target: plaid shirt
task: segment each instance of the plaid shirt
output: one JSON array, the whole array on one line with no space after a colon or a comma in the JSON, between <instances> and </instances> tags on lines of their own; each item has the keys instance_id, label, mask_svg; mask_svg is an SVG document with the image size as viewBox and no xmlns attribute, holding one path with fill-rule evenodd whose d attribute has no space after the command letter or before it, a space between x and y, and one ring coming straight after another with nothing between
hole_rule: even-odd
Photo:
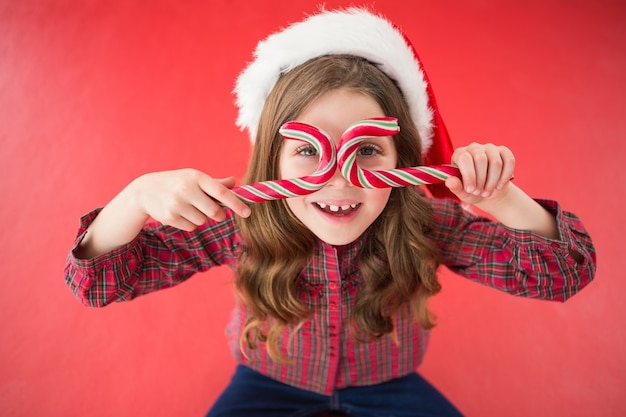
<instances>
[{"instance_id":1,"label":"plaid shirt","mask_svg":"<svg viewBox=\"0 0 626 417\"><path fill-rule=\"evenodd\" d=\"M358 252L364 241L362 237L349 245L336 247L320 242L318 250L310 259L299 279L297 287L301 297L313 314L289 341L287 328L283 346L287 348L292 362L284 366L271 360L262 343L258 349L239 351L239 336L247 317L247 310L243 302L238 302L227 330L233 353L240 362L274 379L293 386L327 395L340 388L380 383L410 373L420 364L427 345L428 333L410 319L410 313L401 311L396 322L396 338L388 335L368 343L357 342L351 335L348 320L349 312L363 282L358 266ZM556 216L560 240L551 240L530 232L511 229L500 224L472 214L453 201L432 200L437 226L431 235L443 254L442 263L453 271L474 281L520 296L563 301L576 293L592 280L595 270L595 251L590 238L577 216L561 210L555 201L539 201L542 205ZM181 283L194 274L217 265L235 266L243 245L231 212L224 222L210 222L191 233L162 225L148 224L134 241L109 253L87 260L77 259L71 251L65 269L65 279L77 298L86 305L100 307L115 301L124 301ZM100 210L95 210L82 218L76 244L82 239L88 226Z\"/></svg>"}]
</instances>

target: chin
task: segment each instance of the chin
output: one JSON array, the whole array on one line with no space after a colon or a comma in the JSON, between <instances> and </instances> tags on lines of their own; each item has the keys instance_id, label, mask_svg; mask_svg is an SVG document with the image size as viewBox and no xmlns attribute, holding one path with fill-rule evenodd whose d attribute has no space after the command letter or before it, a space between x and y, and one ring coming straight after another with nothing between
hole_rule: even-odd
<instances>
[{"instance_id":1,"label":"chin","mask_svg":"<svg viewBox=\"0 0 626 417\"><path fill-rule=\"evenodd\" d=\"M330 245L336 246L340 246L347 245L354 242L361 236L363 232L359 233L345 233L339 228L333 232L327 233L314 233L320 240Z\"/></svg>"}]
</instances>

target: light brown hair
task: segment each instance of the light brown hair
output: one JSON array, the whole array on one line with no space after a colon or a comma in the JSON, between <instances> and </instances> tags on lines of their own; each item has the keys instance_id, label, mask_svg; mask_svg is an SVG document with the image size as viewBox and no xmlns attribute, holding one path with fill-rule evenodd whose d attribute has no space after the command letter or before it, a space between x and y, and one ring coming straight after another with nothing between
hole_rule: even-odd
<instances>
[{"instance_id":1,"label":"light brown hair","mask_svg":"<svg viewBox=\"0 0 626 417\"><path fill-rule=\"evenodd\" d=\"M440 253L427 236L433 221L431 206L414 187L394 188L385 209L368 229L365 243L359 254L359 265L365 282L350 312L351 323L359 340L368 340L394 332L393 316L402 308L411 307L417 321L425 328L432 328L433 322L427 309L427 299L441 290L436 274ZM245 302L251 314L242 334L242 342L253 348L263 341L271 357L279 362L285 360L279 349L280 334L287 325L298 326L310 313L298 297L295 284L305 264L317 246L317 238L292 214L284 199L251 206L251 217L239 221L245 249L235 277L237 291ZM255 145L244 182L249 183L279 178L279 157L283 140L278 132L282 124L297 117L309 104L326 92L340 88L361 93L373 98L381 107L386 116L397 117L401 130L394 138L399 167L417 166L422 162L420 142L416 128L409 114L407 105L395 83L373 64L359 57L342 55L317 57L293 69L280 77L267 99L260 118Z\"/></svg>"}]
</instances>

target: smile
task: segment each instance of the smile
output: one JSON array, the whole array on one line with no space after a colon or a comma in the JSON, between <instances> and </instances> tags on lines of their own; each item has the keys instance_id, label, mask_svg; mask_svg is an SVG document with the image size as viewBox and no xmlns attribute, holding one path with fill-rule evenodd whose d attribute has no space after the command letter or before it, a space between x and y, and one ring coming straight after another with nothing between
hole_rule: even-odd
<instances>
[{"instance_id":1,"label":"smile","mask_svg":"<svg viewBox=\"0 0 626 417\"><path fill-rule=\"evenodd\" d=\"M351 213L356 210L361 206L361 203L352 204L346 205L334 205L322 203L315 203L320 210L326 213L337 216L344 216Z\"/></svg>"}]
</instances>

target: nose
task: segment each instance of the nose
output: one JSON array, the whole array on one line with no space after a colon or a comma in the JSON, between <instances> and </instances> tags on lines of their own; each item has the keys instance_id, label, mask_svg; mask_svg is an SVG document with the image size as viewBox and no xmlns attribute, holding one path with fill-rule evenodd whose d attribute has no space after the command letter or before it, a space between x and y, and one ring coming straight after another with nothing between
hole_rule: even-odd
<instances>
[{"instance_id":1,"label":"nose","mask_svg":"<svg viewBox=\"0 0 626 417\"><path fill-rule=\"evenodd\" d=\"M335 170L334 174L330 180L327 184L327 186L331 186L335 188L343 188L352 186L352 184L344 177L343 176L338 166Z\"/></svg>"}]
</instances>

